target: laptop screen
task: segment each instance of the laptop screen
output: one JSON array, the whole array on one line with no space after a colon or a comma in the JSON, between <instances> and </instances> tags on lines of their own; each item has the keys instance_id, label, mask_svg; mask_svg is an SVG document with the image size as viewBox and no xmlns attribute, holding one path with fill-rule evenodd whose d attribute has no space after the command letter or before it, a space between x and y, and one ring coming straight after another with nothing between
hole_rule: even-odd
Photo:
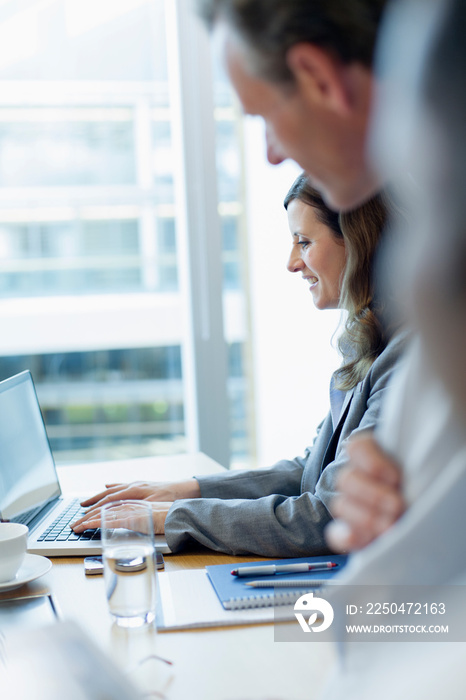
<instances>
[{"instance_id":1,"label":"laptop screen","mask_svg":"<svg viewBox=\"0 0 466 700\"><path fill-rule=\"evenodd\" d=\"M61 493L53 459L30 371L26 371L0 382L0 518L10 520L30 510L36 509Z\"/></svg>"}]
</instances>

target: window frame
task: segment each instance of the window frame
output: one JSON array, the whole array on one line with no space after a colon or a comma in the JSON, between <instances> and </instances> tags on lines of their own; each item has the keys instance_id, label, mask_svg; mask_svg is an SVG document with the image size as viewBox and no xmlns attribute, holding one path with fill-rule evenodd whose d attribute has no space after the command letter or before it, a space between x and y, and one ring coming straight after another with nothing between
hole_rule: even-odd
<instances>
[{"instance_id":1,"label":"window frame","mask_svg":"<svg viewBox=\"0 0 466 700\"><path fill-rule=\"evenodd\" d=\"M183 347L183 373L185 389L186 428L187 444L194 451L200 450L228 468L230 464L230 422L227 386L228 377L227 356L223 314L223 276L221 226L218 208L214 111L211 49L208 33L200 21L193 21L193 6L184 0L165 0L165 14L167 26L167 53L174 150L178 165L175 169L175 201L185 204L177 207L178 262L180 273L180 289L189 318L190 332L186 334L187 342Z\"/></svg>"}]
</instances>

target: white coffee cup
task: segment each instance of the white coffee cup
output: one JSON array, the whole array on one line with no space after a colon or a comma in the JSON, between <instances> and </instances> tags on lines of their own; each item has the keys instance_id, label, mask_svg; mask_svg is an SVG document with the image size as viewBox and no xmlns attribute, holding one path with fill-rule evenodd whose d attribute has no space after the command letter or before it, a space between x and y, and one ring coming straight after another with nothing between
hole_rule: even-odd
<instances>
[{"instance_id":1,"label":"white coffee cup","mask_svg":"<svg viewBox=\"0 0 466 700\"><path fill-rule=\"evenodd\" d=\"M0 523L0 583L8 582L14 580L19 569L24 559L27 547L28 526L16 523Z\"/></svg>"}]
</instances>

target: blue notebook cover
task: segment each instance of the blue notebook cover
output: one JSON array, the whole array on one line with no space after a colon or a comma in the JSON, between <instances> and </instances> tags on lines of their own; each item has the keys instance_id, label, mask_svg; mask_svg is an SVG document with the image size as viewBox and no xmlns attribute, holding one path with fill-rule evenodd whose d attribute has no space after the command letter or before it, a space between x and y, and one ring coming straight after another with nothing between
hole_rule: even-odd
<instances>
[{"instance_id":1,"label":"blue notebook cover","mask_svg":"<svg viewBox=\"0 0 466 700\"><path fill-rule=\"evenodd\" d=\"M256 607L270 607L276 605L285 605L289 603L294 603L299 596L312 590L308 587L272 588L254 588L244 585L248 582L257 580L270 581L283 581L287 580L296 581L314 579L319 581L333 578L346 565L347 555L330 555L328 556L307 557L301 558L261 561L235 564L215 565L206 566L206 570L214 589L224 608L229 610ZM272 576L261 576L255 575L240 577L231 574L232 569L257 565L307 563L312 563L318 561L331 561L337 563L337 567L325 571L312 571L296 574L279 574Z\"/></svg>"}]
</instances>

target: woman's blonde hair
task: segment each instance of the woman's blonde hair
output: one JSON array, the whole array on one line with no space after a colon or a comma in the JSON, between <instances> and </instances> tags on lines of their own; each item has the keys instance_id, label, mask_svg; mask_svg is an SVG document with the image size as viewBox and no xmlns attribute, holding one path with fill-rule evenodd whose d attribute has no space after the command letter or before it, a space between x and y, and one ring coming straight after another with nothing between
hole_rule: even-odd
<instances>
[{"instance_id":1,"label":"woman's blonde hair","mask_svg":"<svg viewBox=\"0 0 466 700\"><path fill-rule=\"evenodd\" d=\"M316 209L318 219L327 226L337 241L344 242L346 251L346 263L341 282L340 301L339 306L348 312L342 333L338 339L338 348L343 358L343 364L336 373L337 387L344 390L353 389L366 375L375 359L382 353L388 341L388 336L382 321L383 303L374 296L373 270L376 252L388 219L389 200L384 193L380 193L356 209L339 215L329 209L318 192L309 183L306 174L302 173L293 184L283 202L286 209L292 200L297 199Z\"/></svg>"},{"instance_id":2,"label":"woman's blonde hair","mask_svg":"<svg viewBox=\"0 0 466 700\"><path fill-rule=\"evenodd\" d=\"M384 310L382 301L375 298L373 274L375 257L388 217L388 201L384 194L378 194L355 210L340 214L339 220L346 248L346 263L341 286L340 306L348 312L343 331L338 340L338 347L344 358L348 358L348 347L355 351L354 358L349 357L337 373L337 383L340 389L351 389L365 377L372 364L385 348L388 340L382 320Z\"/></svg>"}]
</instances>

